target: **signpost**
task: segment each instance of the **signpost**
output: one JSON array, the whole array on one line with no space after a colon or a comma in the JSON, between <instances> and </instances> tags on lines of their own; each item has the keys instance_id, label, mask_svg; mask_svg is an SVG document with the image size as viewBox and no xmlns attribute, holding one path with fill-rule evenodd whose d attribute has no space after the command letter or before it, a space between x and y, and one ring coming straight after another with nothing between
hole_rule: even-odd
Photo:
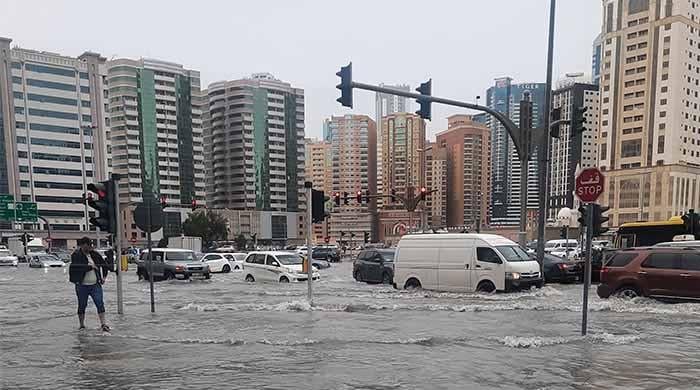
<instances>
[{"instance_id":1,"label":"signpost","mask_svg":"<svg viewBox=\"0 0 700 390\"><path fill-rule=\"evenodd\" d=\"M15 218L14 199L13 195L9 194L0 194L0 220L7 221L13 221Z\"/></svg>"},{"instance_id":2,"label":"signpost","mask_svg":"<svg viewBox=\"0 0 700 390\"><path fill-rule=\"evenodd\" d=\"M18 222L37 222L38 218L38 213L37 204L33 202L15 202L15 220Z\"/></svg>"},{"instance_id":3,"label":"signpost","mask_svg":"<svg viewBox=\"0 0 700 390\"><path fill-rule=\"evenodd\" d=\"M582 334L584 337L587 333L588 307L588 298L591 281L591 263L592 255L591 251L592 247L594 216L593 204L604 191L605 185L605 178L598 168L586 168L579 173L575 181L575 193L580 200L587 203L585 220L586 230L586 254L582 314Z\"/></svg>"}]
</instances>

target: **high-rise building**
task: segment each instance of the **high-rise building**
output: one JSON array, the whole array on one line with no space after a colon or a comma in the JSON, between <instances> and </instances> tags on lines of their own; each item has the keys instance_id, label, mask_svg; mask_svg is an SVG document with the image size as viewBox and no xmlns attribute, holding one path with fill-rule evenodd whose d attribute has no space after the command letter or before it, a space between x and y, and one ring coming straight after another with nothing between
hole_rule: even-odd
<instances>
[{"instance_id":1,"label":"high-rise building","mask_svg":"<svg viewBox=\"0 0 700 390\"><path fill-rule=\"evenodd\" d=\"M491 129L491 171L492 187L489 217L489 223L493 226L518 226L520 217L520 190L524 187L528 194L527 208L537 209L539 198L538 182L539 178L536 149L533 144L533 156L528 165L528 185L521 185L520 180L521 164L513 143L505 127L492 117L488 115L486 124ZM544 122L544 114L543 110L546 85L542 83L532 83L514 84L510 77L495 79L495 85L487 90L487 106L507 115L515 124L519 124L520 116L520 100L528 100L532 101L532 122L534 128L541 127Z\"/></svg>"},{"instance_id":2,"label":"high-rise building","mask_svg":"<svg viewBox=\"0 0 700 390\"><path fill-rule=\"evenodd\" d=\"M438 134L436 144L446 151L447 167L447 187L446 222L448 227L468 226L475 229L488 223L489 196L491 192L490 131L485 125L475 122L470 115L453 115L448 118L448 129Z\"/></svg>"},{"instance_id":3,"label":"high-rise building","mask_svg":"<svg viewBox=\"0 0 700 390\"><path fill-rule=\"evenodd\" d=\"M207 157L208 171L213 177L213 185L207 188L212 207L251 211L257 211L256 218L260 218L257 240L277 243L304 238L306 200L304 193L305 156L304 135L304 91L265 73L258 73L244 79L211 83L208 88L208 113L211 130L211 155Z\"/></svg>"},{"instance_id":4,"label":"high-rise building","mask_svg":"<svg viewBox=\"0 0 700 390\"><path fill-rule=\"evenodd\" d=\"M324 191L325 196L332 197L333 187L333 178L332 174L333 170L333 161L331 153L331 143L324 140L305 139L305 180L313 182L313 188L317 190ZM314 242L319 243L323 242L330 232L330 218L328 218L322 223L313 224L314 233L312 238Z\"/></svg>"},{"instance_id":5,"label":"high-rise building","mask_svg":"<svg viewBox=\"0 0 700 390\"><path fill-rule=\"evenodd\" d=\"M578 208L573 194L576 170L597 166L598 129L599 93L597 85L577 83L573 81L564 81L552 94L552 108L561 110L561 119L570 122L575 108L586 108L585 117L584 132L574 132L569 122L559 125L559 138L552 138L550 150L550 189L548 218L555 219L559 210L564 207Z\"/></svg>"},{"instance_id":6,"label":"high-rise building","mask_svg":"<svg viewBox=\"0 0 700 390\"><path fill-rule=\"evenodd\" d=\"M601 62L603 41L602 38L602 34L597 36L593 43L592 58L592 68L591 77L593 85L599 85L600 81Z\"/></svg>"},{"instance_id":7,"label":"high-rise building","mask_svg":"<svg viewBox=\"0 0 700 390\"><path fill-rule=\"evenodd\" d=\"M372 199L369 203L364 200L367 191L376 195L376 124L371 118L365 115L331 116L329 123L331 146L332 172L332 193L340 193L344 198L346 193L349 199L341 201L340 207L334 205L331 217L331 227L330 232L331 240L335 242L344 241L357 243L362 242L365 232L374 235L373 216L376 210L376 200ZM356 199L358 191L361 192L362 202L358 203ZM346 233L343 237L340 232Z\"/></svg>"},{"instance_id":8,"label":"high-rise building","mask_svg":"<svg viewBox=\"0 0 700 390\"><path fill-rule=\"evenodd\" d=\"M383 137L382 141L383 155L382 165L384 170L383 183L383 195L391 195L391 191L395 190L397 194L403 196L409 188L419 189L425 186L425 136L426 132L424 120L417 115L410 113L397 113L386 116L382 119ZM384 207L398 206L398 204L385 201Z\"/></svg>"},{"instance_id":9,"label":"high-rise building","mask_svg":"<svg viewBox=\"0 0 700 390\"><path fill-rule=\"evenodd\" d=\"M375 98L375 121L377 125L377 189L380 193L383 192L383 169L382 165L383 161L382 136L383 138L382 118L395 113L410 112L410 101L403 97L390 94L376 93ZM380 84L380 86L400 91L409 92L411 89L409 85L390 85ZM378 207L381 208L385 200L380 198L377 202Z\"/></svg>"},{"instance_id":10,"label":"high-rise building","mask_svg":"<svg viewBox=\"0 0 700 390\"><path fill-rule=\"evenodd\" d=\"M87 183L104 180L108 177L107 134L105 121L104 94L105 59L96 53L87 52L76 58L53 53L10 47L11 39L0 37L0 146L0 193L13 195L16 201L36 202L39 214L50 224L54 247L66 247L91 229L88 219L93 213L83 202L83 194L87 192ZM45 231L45 223L24 225L28 229L35 227Z\"/></svg>"},{"instance_id":11,"label":"high-rise building","mask_svg":"<svg viewBox=\"0 0 700 390\"><path fill-rule=\"evenodd\" d=\"M426 170L426 188L433 192L426 197L424 208L425 217L424 228L443 228L447 226L448 177L448 169L447 152L446 148L442 148L436 143L428 143L427 141L425 150Z\"/></svg>"},{"instance_id":12,"label":"high-rise building","mask_svg":"<svg viewBox=\"0 0 700 390\"><path fill-rule=\"evenodd\" d=\"M700 8L696 1L654 1L642 0L622 1L604 0L603 7L600 125L599 134L599 163L606 176L606 191L599 201L613 208L608 214L612 226L639 220L662 220L700 207L700 119L698 112L700 86L700 30L698 26Z\"/></svg>"},{"instance_id":13,"label":"high-rise building","mask_svg":"<svg viewBox=\"0 0 700 390\"><path fill-rule=\"evenodd\" d=\"M164 214L163 228L154 238L181 234L181 223L193 205L205 205L205 177L202 114L203 101L200 89L199 71L185 69L181 64L144 58L136 60L130 59L116 59L108 62L109 119L111 131L111 147L113 171L121 175L119 186L124 238L132 242L143 242L146 236L145 232L138 230L133 219L134 204L150 200L166 200L168 204Z\"/></svg>"}]
</instances>

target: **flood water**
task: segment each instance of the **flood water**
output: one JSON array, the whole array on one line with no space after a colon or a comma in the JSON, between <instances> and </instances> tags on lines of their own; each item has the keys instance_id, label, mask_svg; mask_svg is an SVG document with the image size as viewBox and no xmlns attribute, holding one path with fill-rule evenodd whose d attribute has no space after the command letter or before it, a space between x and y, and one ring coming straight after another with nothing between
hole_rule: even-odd
<instances>
[{"instance_id":1,"label":"flood water","mask_svg":"<svg viewBox=\"0 0 700 390\"><path fill-rule=\"evenodd\" d=\"M88 331L78 331L75 292L63 269L0 268L0 389L61 389L84 388L117 389L622 389L700 389L700 304L665 304L651 300L600 300L591 289L590 336L580 337L581 285L549 285L539 291L488 295L398 291L388 286L360 284L351 278L352 263L342 263L322 272L322 281L315 283L315 306L306 302L306 284L246 284L239 273L214 275L210 281L173 281L156 283L156 314L149 313L149 284L137 280L133 269L125 275L125 316L116 316L116 285L112 274L105 287L108 318L113 330L109 335L99 331L94 306L90 303L87 317Z\"/></svg>"}]
</instances>

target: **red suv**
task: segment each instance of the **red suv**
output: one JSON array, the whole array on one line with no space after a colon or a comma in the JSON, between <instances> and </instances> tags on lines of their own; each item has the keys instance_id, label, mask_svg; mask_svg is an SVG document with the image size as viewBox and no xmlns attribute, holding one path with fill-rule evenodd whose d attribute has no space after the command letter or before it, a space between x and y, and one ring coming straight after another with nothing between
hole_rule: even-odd
<instances>
[{"instance_id":1,"label":"red suv","mask_svg":"<svg viewBox=\"0 0 700 390\"><path fill-rule=\"evenodd\" d=\"M596 290L600 298L607 298L613 295L625 297L634 297L638 296L683 299L700 299L700 250L696 248L633 248L619 251L610 258L601 271L601 282Z\"/></svg>"}]
</instances>

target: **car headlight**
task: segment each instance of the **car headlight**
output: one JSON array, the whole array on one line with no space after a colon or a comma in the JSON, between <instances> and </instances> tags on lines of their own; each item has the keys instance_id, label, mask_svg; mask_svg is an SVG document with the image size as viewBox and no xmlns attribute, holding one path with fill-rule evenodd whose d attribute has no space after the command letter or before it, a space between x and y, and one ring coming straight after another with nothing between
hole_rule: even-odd
<instances>
[{"instance_id":1,"label":"car headlight","mask_svg":"<svg viewBox=\"0 0 700 390\"><path fill-rule=\"evenodd\" d=\"M520 279L520 273L515 272L513 273L506 273L506 277L510 279L516 280Z\"/></svg>"}]
</instances>

